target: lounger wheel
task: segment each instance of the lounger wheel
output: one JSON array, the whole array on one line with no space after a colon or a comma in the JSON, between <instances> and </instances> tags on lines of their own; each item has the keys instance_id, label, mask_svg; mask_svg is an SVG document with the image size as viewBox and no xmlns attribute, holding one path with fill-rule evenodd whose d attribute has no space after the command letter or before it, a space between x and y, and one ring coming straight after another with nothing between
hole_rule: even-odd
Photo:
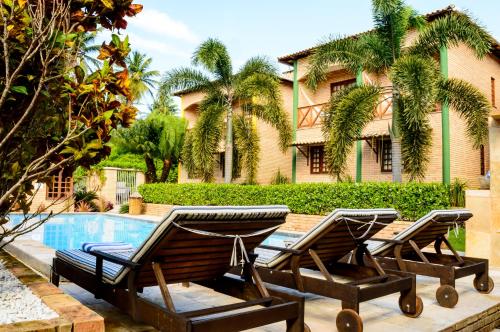
<instances>
[{"instance_id":1,"label":"lounger wheel","mask_svg":"<svg viewBox=\"0 0 500 332\"><path fill-rule=\"evenodd\" d=\"M304 332L311 332L311 330L307 324L305 322L304 324Z\"/></svg>"},{"instance_id":2,"label":"lounger wheel","mask_svg":"<svg viewBox=\"0 0 500 332\"><path fill-rule=\"evenodd\" d=\"M336 325L339 332L359 332L363 331L363 324L361 319L358 313L351 309L343 309L338 313L336 320Z\"/></svg>"},{"instance_id":3,"label":"lounger wheel","mask_svg":"<svg viewBox=\"0 0 500 332\"><path fill-rule=\"evenodd\" d=\"M437 289L436 294L436 298L439 304L443 307L449 308L453 308L458 302L459 296L455 288L449 285L442 285Z\"/></svg>"},{"instance_id":4,"label":"lounger wheel","mask_svg":"<svg viewBox=\"0 0 500 332\"><path fill-rule=\"evenodd\" d=\"M405 296L400 296L399 301L399 306L404 315L408 317L415 318L419 317L423 311L423 307L424 307L422 299L418 296L416 296L416 301L415 305L416 309L414 313L409 312L407 303L404 303Z\"/></svg>"},{"instance_id":5,"label":"lounger wheel","mask_svg":"<svg viewBox=\"0 0 500 332\"><path fill-rule=\"evenodd\" d=\"M490 277L488 277L488 283L487 287L481 282L480 278L476 276L473 282L473 284L476 290L481 293L484 294L489 294L494 288L494 282L492 278Z\"/></svg>"}]
</instances>

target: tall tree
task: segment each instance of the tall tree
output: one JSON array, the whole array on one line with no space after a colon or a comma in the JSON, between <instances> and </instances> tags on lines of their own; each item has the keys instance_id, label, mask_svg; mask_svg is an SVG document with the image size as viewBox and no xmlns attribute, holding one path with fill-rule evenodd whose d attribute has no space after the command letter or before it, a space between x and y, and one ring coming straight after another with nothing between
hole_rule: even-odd
<instances>
[{"instance_id":1,"label":"tall tree","mask_svg":"<svg viewBox=\"0 0 500 332\"><path fill-rule=\"evenodd\" d=\"M126 62L127 63L130 77L130 83L129 87L135 103L140 100L147 94L153 95L152 89L154 89L158 82L154 79L160 75L159 71L151 69L152 58L147 57L147 55L136 51L134 51L127 57Z\"/></svg>"},{"instance_id":2,"label":"tall tree","mask_svg":"<svg viewBox=\"0 0 500 332\"><path fill-rule=\"evenodd\" d=\"M238 135L236 142L240 154L250 154L256 158L258 150L258 144L253 144L248 140L256 137L255 126L251 124L253 117L261 119L278 130L280 139L279 143L282 150L285 152L291 142L291 125L283 108L280 90L280 80L277 70L267 59L260 57L254 57L247 61L239 71L233 72L232 61L224 44L216 39L209 39L200 45L193 55L192 60L194 68L182 68L173 70L167 73L162 82L162 89L171 92L178 90L185 90L204 93L204 97L199 107L200 116L187 142L191 148L187 153L192 154L189 158L183 157L184 162L193 161L194 165L188 165L187 169L198 170L204 181L211 181L214 176L215 159L214 155L218 150L220 142L225 138L225 182L230 183L233 178L233 151L235 142L232 134ZM244 162L250 158L242 158L244 166L248 173L247 182L255 182L255 158L252 163Z\"/></svg>"},{"instance_id":3,"label":"tall tree","mask_svg":"<svg viewBox=\"0 0 500 332\"><path fill-rule=\"evenodd\" d=\"M100 67L102 63L96 58L96 54L100 51L101 45L95 43L98 31L82 34L79 34L77 39L78 47L78 60L80 65L86 72L90 72Z\"/></svg>"},{"instance_id":4,"label":"tall tree","mask_svg":"<svg viewBox=\"0 0 500 332\"><path fill-rule=\"evenodd\" d=\"M400 0L372 0L375 29L371 32L355 37L331 39L317 47L312 57L307 82L309 88L316 89L319 83L326 79L329 66L334 63L342 65L353 73L363 72L387 75L393 81L389 87L367 84L348 89L333 95L328 106L323 129L327 138L326 148L329 171L339 178L345 169L346 158L363 129L373 118L376 105L389 95L392 100L392 122L390 128L392 144L392 159L393 181L402 182L402 164L412 180L423 178L428 164L428 154L432 143L429 115L438 103L449 103L467 123L467 133L475 147L479 147L488 135L488 117L491 107L487 99L478 89L467 82L457 79L445 79L440 74L439 65L435 58L442 48L452 47L463 43L472 49L476 57L481 59L490 51L492 38L474 21L466 15L452 10L429 23L413 9ZM408 34L414 28L420 32L411 45L405 44Z\"/></svg>"},{"instance_id":5,"label":"tall tree","mask_svg":"<svg viewBox=\"0 0 500 332\"><path fill-rule=\"evenodd\" d=\"M168 115L168 114L173 115L177 114L179 110L177 105L170 94L165 91L160 89L157 94L155 99L153 103L150 107L150 111L163 114Z\"/></svg>"}]
</instances>

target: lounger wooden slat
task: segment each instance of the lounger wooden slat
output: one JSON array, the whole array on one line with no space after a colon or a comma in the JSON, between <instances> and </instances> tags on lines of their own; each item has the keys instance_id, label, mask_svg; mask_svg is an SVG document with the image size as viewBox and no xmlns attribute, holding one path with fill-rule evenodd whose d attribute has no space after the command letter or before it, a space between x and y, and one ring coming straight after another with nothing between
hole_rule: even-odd
<instances>
[{"instance_id":1,"label":"lounger wooden slat","mask_svg":"<svg viewBox=\"0 0 500 332\"><path fill-rule=\"evenodd\" d=\"M265 286L240 247L240 240L249 255L254 258L251 252L284 221L289 210L283 206L265 207L182 207L173 209L155 229L139 248L124 258L125 253L85 252L78 250L57 251L53 264L52 282L57 285L62 276L94 294L98 298L102 298L130 314L132 318L150 325L162 331L238 331L286 320L287 331L304 331L304 298L284 293L277 290L270 291ZM168 284L196 282L228 295L240 298L245 302L190 312L177 312L168 290ZM165 303L165 308L138 296L138 291L150 286L159 286ZM237 278L228 278L225 274L231 269L232 263L242 261L244 274Z\"/></svg>"},{"instance_id":2,"label":"lounger wooden slat","mask_svg":"<svg viewBox=\"0 0 500 332\"><path fill-rule=\"evenodd\" d=\"M416 296L415 276L409 273L399 272L392 274L384 272L380 267L371 267L341 262L352 250L357 250L360 257L367 255L371 257L368 253L364 242L396 219L398 215L396 211L391 209L357 210L340 209L334 211L286 249L272 251L274 247L266 246L261 250L257 249L256 253L260 253L263 257L257 258L257 269L264 282L341 300L343 309L337 316L337 328L341 331L357 331L362 325L361 320L358 314L360 302L395 293L400 293L400 307L405 314L412 317L417 317L422 312L423 306L421 299ZM303 274L300 269L311 269L321 272L323 279ZM347 282L339 282L337 277L348 278ZM238 273L237 269L232 273Z\"/></svg>"},{"instance_id":3,"label":"lounger wooden slat","mask_svg":"<svg viewBox=\"0 0 500 332\"><path fill-rule=\"evenodd\" d=\"M475 274L474 287L481 293L490 293L494 286L493 281L488 275L488 260L468 257L461 257L446 239L448 232L456 227L462 226L473 215L467 210L435 210L421 218L410 227L386 242L380 241L379 245L374 245L371 251L380 265L387 269L395 269L432 277L440 278L440 286L437 290L436 297L439 304L445 307L451 308L455 306L458 301L459 295L454 288L456 279ZM445 244L452 254L443 254L441 250L441 244ZM435 253L422 250L434 243ZM413 240L414 246L410 245Z\"/></svg>"}]
</instances>

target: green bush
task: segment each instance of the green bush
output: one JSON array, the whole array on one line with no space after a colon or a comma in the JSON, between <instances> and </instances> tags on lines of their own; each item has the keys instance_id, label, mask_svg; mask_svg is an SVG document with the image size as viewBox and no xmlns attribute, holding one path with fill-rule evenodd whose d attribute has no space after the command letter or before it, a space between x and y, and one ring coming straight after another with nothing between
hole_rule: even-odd
<instances>
[{"instance_id":1,"label":"green bush","mask_svg":"<svg viewBox=\"0 0 500 332\"><path fill-rule=\"evenodd\" d=\"M408 184L374 183L353 184L349 183L337 183L333 184L298 184L259 186L253 185L194 184L147 184L139 187L139 191L146 203L181 205L287 205L293 213L306 214L327 214L336 208L394 208L402 214L403 219L410 220L415 220L434 209L445 209L450 207L450 195L448 187L440 184L430 184L412 183Z\"/></svg>"}]
</instances>

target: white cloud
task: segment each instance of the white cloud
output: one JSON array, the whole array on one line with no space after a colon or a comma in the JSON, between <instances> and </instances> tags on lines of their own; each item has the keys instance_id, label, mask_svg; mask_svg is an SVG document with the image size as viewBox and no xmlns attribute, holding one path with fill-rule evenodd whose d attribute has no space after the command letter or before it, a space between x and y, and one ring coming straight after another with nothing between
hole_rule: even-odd
<instances>
[{"instance_id":1,"label":"white cloud","mask_svg":"<svg viewBox=\"0 0 500 332\"><path fill-rule=\"evenodd\" d=\"M157 10L146 9L135 17L129 20L130 25L141 30L155 34L159 36L168 36L194 44L199 42L198 36L190 30L188 26L182 22L175 20L165 13Z\"/></svg>"},{"instance_id":2,"label":"white cloud","mask_svg":"<svg viewBox=\"0 0 500 332\"><path fill-rule=\"evenodd\" d=\"M185 58L189 58L191 54L183 50L167 43L159 41L155 39L148 39L129 32L128 34L132 49L144 53L144 51L149 51L146 53L153 53L165 55L168 55Z\"/></svg>"}]
</instances>

